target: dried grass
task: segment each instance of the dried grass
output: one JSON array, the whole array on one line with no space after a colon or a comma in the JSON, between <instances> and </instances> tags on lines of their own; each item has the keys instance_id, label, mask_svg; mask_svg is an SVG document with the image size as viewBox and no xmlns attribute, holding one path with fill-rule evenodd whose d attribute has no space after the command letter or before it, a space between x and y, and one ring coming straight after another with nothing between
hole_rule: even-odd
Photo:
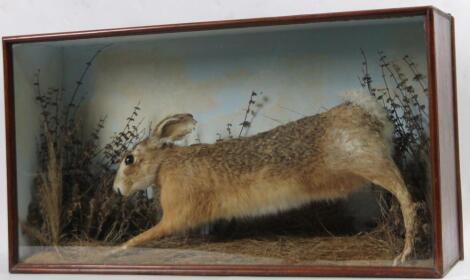
<instances>
[{"instance_id":1,"label":"dried grass","mask_svg":"<svg viewBox=\"0 0 470 280\"><path fill-rule=\"evenodd\" d=\"M47 217L46 223L49 225L50 229L52 244L54 245L58 245L60 241L60 222L62 206L62 168L60 160L60 153L58 154L49 133L47 133L48 145L48 160L46 176L42 175L40 184L39 185L39 189L42 207L46 213L44 216Z\"/></svg>"},{"instance_id":2,"label":"dried grass","mask_svg":"<svg viewBox=\"0 0 470 280\"><path fill-rule=\"evenodd\" d=\"M202 264L227 263L236 264L298 264L321 263L339 264L343 263L358 264L376 263L390 266L397 253L383 238L383 232L376 230L368 233L363 233L351 236L295 236L275 235L217 241L207 237L195 236L189 238L185 236L173 236L162 239L149 244L144 248L133 248L125 254L106 258L99 258L114 247L106 247L106 243L90 242L77 242L61 248L60 252L54 251L41 251L24 261L31 263L95 263L98 258L104 263L145 264L179 263Z\"/></svg>"},{"instance_id":3,"label":"dried grass","mask_svg":"<svg viewBox=\"0 0 470 280\"><path fill-rule=\"evenodd\" d=\"M102 148L98 146L99 135L107 117L101 118L96 127L89 136L84 136L84 128L78 112L85 97L81 90L87 73L98 56L107 46L97 50L87 62L69 100L64 99L64 89L51 88L45 93L41 92L40 71L37 72L34 84L37 94L36 99L40 107L42 120L39 141L39 168L35 181L36 187L33 191L33 198L29 208L27 222L21 226L34 244L49 245L62 245L79 240L101 240L111 243L119 243L147 229L157 222L160 210L155 201L140 194L130 199L124 199L113 192L112 187L114 175L113 166L129 148L132 144L140 139L144 132L140 127L142 123L137 121L139 107L135 106L127 119L124 127Z\"/></svg>"},{"instance_id":4,"label":"dried grass","mask_svg":"<svg viewBox=\"0 0 470 280\"><path fill-rule=\"evenodd\" d=\"M366 234L359 234L352 236L331 236L319 237L285 236L281 235L265 236L261 236L257 238L246 238L223 241L216 241L201 237L185 238L171 237L160 240L153 243L149 246L158 248L185 249L197 250L230 254L241 254L251 256L283 259L290 263L298 263L306 261L319 260L330 260L334 261L349 260L392 260L397 254L393 244L389 244L383 237L381 232L374 231Z\"/></svg>"}]
</instances>

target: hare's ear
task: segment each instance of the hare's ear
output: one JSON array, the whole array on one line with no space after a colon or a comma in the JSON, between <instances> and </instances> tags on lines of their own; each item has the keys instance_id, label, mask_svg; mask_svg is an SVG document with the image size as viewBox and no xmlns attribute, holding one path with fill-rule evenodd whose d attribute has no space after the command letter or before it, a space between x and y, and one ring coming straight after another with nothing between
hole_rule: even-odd
<instances>
[{"instance_id":1,"label":"hare's ear","mask_svg":"<svg viewBox=\"0 0 470 280\"><path fill-rule=\"evenodd\" d=\"M153 143L157 144L172 142L177 141L182 139L194 129L197 122L196 121L191 114L176 114L165 118L157 124L152 133L151 139Z\"/></svg>"}]
</instances>

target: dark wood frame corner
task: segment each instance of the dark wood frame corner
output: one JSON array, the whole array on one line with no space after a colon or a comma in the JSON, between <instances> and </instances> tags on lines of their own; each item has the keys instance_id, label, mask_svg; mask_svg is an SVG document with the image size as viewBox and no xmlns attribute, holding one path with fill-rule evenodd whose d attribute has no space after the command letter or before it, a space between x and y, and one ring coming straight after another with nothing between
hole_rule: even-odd
<instances>
[{"instance_id":1,"label":"dark wood frame corner","mask_svg":"<svg viewBox=\"0 0 470 280\"><path fill-rule=\"evenodd\" d=\"M6 155L7 195L8 217L8 236L9 240L8 244L9 248L9 271L14 272L14 267L18 262L18 232L16 224L17 218L17 201L16 178L16 168L12 165L16 162L14 150L15 146L14 108L13 103L14 92L13 85L12 48L10 43L3 38L3 53L4 87L5 120L6 134Z\"/></svg>"},{"instance_id":2,"label":"dark wood frame corner","mask_svg":"<svg viewBox=\"0 0 470 280\"><path fill-rule=\"evenodd\" d=\"M391 277L442 277L459 259L463 259L463 242L460 185L456 79L455 66L454 21L452 16L430 6L418 7L361 11L277 17L165 25L115 29L3 37L4 83L6 135L9 247L9 271L15 273L88 273L111 274L156 274L201 275L328 276L368 276ZM347 267L325 266L253 265L142 265L58 264L40 265L19 263L18 242L16 177L14 96L12 48L14 44L32 42L37 42L131 35L232 28L358 19L369 19L419 15L425 16L426 28L426 44L428 68L428 77L432 172L434 243L434 268L400 267L371 267L351 266ZM450 135L447 139L442 135Z\"/></svg>"}]
</instances>

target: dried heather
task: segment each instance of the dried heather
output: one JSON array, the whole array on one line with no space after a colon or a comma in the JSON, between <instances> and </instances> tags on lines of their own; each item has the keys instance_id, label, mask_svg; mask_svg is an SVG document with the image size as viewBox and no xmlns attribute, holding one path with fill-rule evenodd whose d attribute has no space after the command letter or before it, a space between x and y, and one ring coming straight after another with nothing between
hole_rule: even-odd
<instances>
[{"instance_id":1,"label":"dried heather","mask_svg":"<svg viewBox=\"0 0 470 280\"><path fill-rule=\"evenodd\" d=\"M101 148L99 145L100 131L104 128L106 117L101 118L88 137L83 136L84 126L77 113L84 99L84 94L81 88L85 81L86 75L101 52L110 46L105 46L95 52L86 63L69 99L65 101L65 89L51 88L45 93L41 93L40 71L36 72L34 84L37 94L36 99L39 105L42 118L41 131L39 139L39 170L35 181L36 187L33 191L34 198L30 204L27 222L22 226L25 233L33 240L44 245L63 245L79 241L104 241L110 243L121 242L153 225L159 217L158 205L153 200L141 195L126 200L113 193L112 188L114 174L113 166L131 146L142 137L145 130L141 128L142 120L138 120L139 104L133 108L122 130L114 135L108 144Z\"/></svg>"}]
</instances>

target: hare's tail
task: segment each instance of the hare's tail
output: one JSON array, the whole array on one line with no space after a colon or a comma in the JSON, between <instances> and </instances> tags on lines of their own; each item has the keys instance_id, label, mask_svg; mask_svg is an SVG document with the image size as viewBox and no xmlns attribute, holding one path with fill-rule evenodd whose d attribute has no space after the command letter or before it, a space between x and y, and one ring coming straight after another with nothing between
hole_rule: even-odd
<instances>
[{"instance_id":1,"label":"hare's tail","mask_svg":"<svg viewBox=\"0 0 470 280\"><path fill-rule=\"evenodd\" d=\"M356 92L348 92L343 95L343 100L347 103L351 103L360 107L365 111L376 118L379 121L384 124L389 123L388 117L386 112L382 105L372 96L368 93L359 91L360 92L354 91Z\"/></svg>"},{"instance_id":2,"label":"hare's tail","mask_svg":"<svg viewBox=\"0 0 470 280\"><path fill-rule=\"evenodd\" d=\"M362 108L366 112L372 116L383 125L382 130L382 134L385 140L390 144L391 144L393 132L394 128L388 117L387 113L384 107L372 96L368 93L364 91L356 91L354 92L348 92L343 95L344 102L353 104L358 106Z\"/></svg>"}]
</instances>

